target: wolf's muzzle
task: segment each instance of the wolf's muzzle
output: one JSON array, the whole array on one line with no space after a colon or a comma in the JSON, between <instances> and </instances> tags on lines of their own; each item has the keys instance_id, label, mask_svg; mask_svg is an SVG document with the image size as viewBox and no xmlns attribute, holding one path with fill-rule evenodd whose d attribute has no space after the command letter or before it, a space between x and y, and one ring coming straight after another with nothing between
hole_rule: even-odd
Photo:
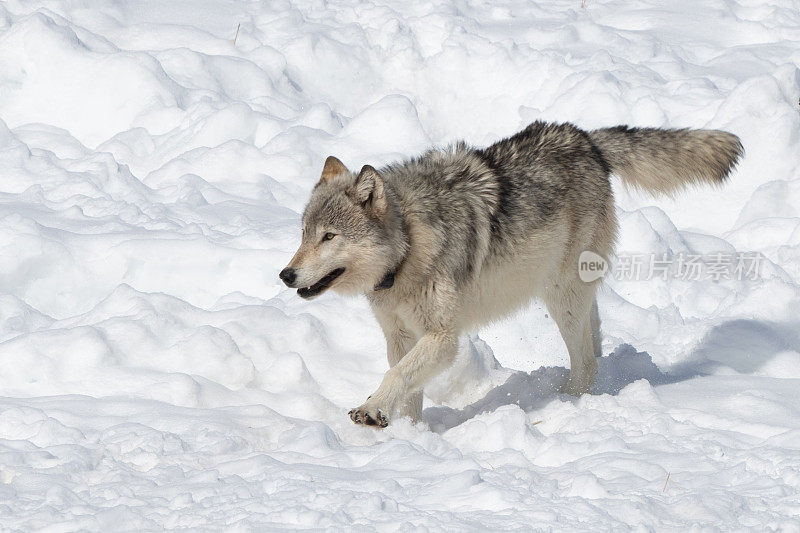
<instances>
[{"instance_id":1,"label":"wolf's muzzle","mask_svg":"<svg viewBox=\"0 0 800 533\"><path fill-rule=\"evenodd\" d=\"M329 273L317 282L309 287L302 287L297 290L298 295L305 299L310 299L324 292L346 269L342 267L334 270Z\"/></svg>"},{"instance_id":2,"label":"wolf's muzzle","mask_svg":"<svg viewBox=\"0 0 800 533\"><path fill-rule=\"evenodd\" d=\"M293 287L294 282L296 281L297 277L295 270L290 267L286 267L288 268L283 269L279 274L280 279L289 287Z\"/></svg>"}]
</instances>

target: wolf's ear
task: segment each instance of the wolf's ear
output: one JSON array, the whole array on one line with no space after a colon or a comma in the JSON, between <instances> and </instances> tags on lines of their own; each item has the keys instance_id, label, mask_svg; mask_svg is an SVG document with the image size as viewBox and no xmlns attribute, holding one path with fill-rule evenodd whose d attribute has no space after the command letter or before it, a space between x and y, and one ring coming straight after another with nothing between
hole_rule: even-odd
<instances>
[{"instance_id":1,"label":"wolf's ear","mask_svg":"<svg viewBox=\"0 0 800 533\"><path fill-rule=\"evenodd\" d=\"M320 179L320 182L322 182L333 179L338 176L349 172L343 163L337 158L333 156L328 156L325 162Z\"/></svg>"},{"instance_id":2,"label":"wolf's ear","mask_svg":"<svg viewBox=\"0 0 800 533\"><path fill-rule=\"evenodd\" d=\"M383 180L379 173L371 165L364 165L354 183L351 195L355 201L359 203L368 211L376 215L381 215L386 212L387 202L385 194Z\"/></svg>"}]
</instances>

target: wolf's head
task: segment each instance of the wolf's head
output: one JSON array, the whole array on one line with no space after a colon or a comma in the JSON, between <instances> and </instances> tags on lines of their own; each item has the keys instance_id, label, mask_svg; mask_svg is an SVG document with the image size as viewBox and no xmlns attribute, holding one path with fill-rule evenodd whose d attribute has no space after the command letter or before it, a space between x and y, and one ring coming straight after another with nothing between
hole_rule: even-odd
<instances>
[{"instance_id":1,"label":"wolf's head","mask_svg":"<svg viewBox=\"0 0 800 533\"><path fill-rule=\"evenodd\" d=\"M319 181L313 190L302 219L302 241L298 250L286 268L280 273L280 277L288 287L297 288L300 296L307 299L315 297L329 288L343 294L361 294L370 291L391 271L396 268L405 253L405 239L395 203L380 174L371 165L364 166L358 174L352 173L335 157L329 156L326 161Z\"/></svg>"}]
</instances>

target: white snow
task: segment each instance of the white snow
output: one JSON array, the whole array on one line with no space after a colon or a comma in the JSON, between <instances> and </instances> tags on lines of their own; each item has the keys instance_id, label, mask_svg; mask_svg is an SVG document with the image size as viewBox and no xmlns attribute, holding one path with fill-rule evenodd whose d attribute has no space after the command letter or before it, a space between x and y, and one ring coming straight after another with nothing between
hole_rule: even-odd
<instances>
[{"instance_id":1,"label":"white snow","mask_svg":"<svg viewBox=\"0 0 800 533\"><path fill-rule=\"evenodd\" d=\"M573 0L537 4L520 0L263 2L14 0L0 4L0 529L9 530L301 529L417 530L800 530L800 156L800 10L794 1L721 0L701 3ZM593 393L576 399L557 393L569 363L558 332L540 304L463 341L459 362L427 390L425 425L400 419L381 432L351 424L346 412L373 391L387 367L382 336L364 301L330 295L304 302L276 278L299 241L299 215L327 155L335 154L350 166L379 165L458 138L483 146L540 119L575 122L587 128L615 125L722 128L740 135L748 153L728 185L658 200L616 187L621 225L620 254L702 254L707 268L712 253L761 253L765 257L756 280L609 279L600 296L605 355Z\"/></svg>"}]
</instances>

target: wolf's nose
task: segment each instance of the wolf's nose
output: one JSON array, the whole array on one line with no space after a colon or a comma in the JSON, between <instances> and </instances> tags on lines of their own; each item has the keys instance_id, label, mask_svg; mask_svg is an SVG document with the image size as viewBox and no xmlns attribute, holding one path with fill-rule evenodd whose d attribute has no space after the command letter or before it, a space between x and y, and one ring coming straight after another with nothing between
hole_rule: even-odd
<instances>
[{"instance_id":1,"label":"wolf's nose","mask_svg":"<svg viewBox=\"0 0 800 533\"><path fill-rule=\"evenodd\" d=\"M297 276L294 269L290 267L287 267L280 272L279 276L287 286L291 286L295 281Z\"/></svg>"}]
</instances>

